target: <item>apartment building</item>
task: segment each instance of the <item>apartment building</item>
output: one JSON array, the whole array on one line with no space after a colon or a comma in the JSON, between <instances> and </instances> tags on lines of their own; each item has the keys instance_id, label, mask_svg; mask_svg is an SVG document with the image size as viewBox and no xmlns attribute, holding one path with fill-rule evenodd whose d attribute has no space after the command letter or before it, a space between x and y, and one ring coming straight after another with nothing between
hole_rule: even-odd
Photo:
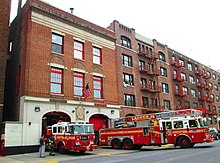
<instances>
[{"instance_id":1,"label":"apartment building","mask_svg":"<svg viewBox=\"0 0 220 163\"><path fill-rule=\"evenodd\" d=\"M32 150L37 150L38 140L46 127L55 123L59 120L68 121L86 121L94 124L96 131L107 124L105 119L115 118L119 118L120 108L118 100L116 66L115 43L115 35L113 31L99 26L71 14L58 9L50 5L38 0L28 0L22 9L20 15L15 18L11 25L9 41L13 46L8 55L10 58L7 63L8 72L7 79L7 86L5 119L8 120L18 121L22 123L22 140L23 152Z\"/></svg>"},{"instance_id":2,"label":"apartment building","mask_svg":"<svg viewBox=\"0 0 220 163\"><path fill-rule=\"evenodd\" d=\"M1 69L0 78L0 124L3 124L2 123L3 116L4 98L4 91L6 66L6 58L8 50L8 40L9 28L10 12L11 4L11 0L7 0L9 1L1 1L0 4L0 43L1 41L0 48L0 71ZM0 135L1 133L1 125L0 126Z\"/></svg>"},{"instance_id":3,"label":"apartment building","mask_svg":"<svg viewBox=\"0 0 220 163\"><path fill-rule=\"evenodd\" d=\"M219 72L216 71L182 54L155 40L151 40L135 32L135 29L127 27L117 21L113 21L108 28L114 31L116 36L116 52L118 65L118 87L119 103L121 106L121 116L137 115L155 112L174 110L179 109L200 108L204 108L206 112L206 116L211 119L211 124L216 125L218 113L218 109L220 108L219 101Z\"/></svg>"}]
</instances>

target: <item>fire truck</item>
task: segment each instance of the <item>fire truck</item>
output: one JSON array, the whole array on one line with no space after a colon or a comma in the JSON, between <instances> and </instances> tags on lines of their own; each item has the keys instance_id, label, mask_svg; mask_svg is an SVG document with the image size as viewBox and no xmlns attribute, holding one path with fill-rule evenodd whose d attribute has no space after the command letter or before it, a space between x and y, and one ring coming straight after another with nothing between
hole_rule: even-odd
<instances>
[{"instance_id":1,"label":"fire truck","mask_svg":"<svg viewBox=\"0 0 220 163\"><path fill-rule=\"evenodd\" d=\"M143 147L141 146L152 145L159 146L167 144L172 144L175 146L179 146L182 148L186 148L193 147L197 143L212 142L214 140L208 132L205 119L202 116L203 113L201 111L193 109L185 109L187 110L182 110L166 112L147 114L139 116L133 116L116 119L110 121L109 123L111 127L109 128L102 129L99 131L100 141L99 140L100 145L110 146L115 149L121 149L119 148L130 149L139 149Z\"/></svg>"},{"instance_id":2,"label":"fire truck","mask_svg":"<svg viewBox=\"0 0 220 163\"><path fill-rule=\"evenodd\" d=\"M48 127L47 130L46 139L46 143L48 138L52 135L54 136L55 142L56 144L54 148L58 150L60 154L61 153L65 153L67 151L75 151L81 153L81 154L86 152L84 151L91 151L98 148L98 145L95 145L95 139L94 128L93 124L89 124L85 122L58 122L58 123Z\"/></svg>"}]
</instances>

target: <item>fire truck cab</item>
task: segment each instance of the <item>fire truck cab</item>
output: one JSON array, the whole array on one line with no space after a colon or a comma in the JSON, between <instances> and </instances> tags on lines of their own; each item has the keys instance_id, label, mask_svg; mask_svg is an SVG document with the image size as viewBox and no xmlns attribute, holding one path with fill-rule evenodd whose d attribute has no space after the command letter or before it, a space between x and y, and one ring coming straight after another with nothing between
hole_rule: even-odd
<instances>
[{"instance_id":1,"label":"fire truck cab","mask_svg":"<svg viewBox=\"0 0 220 163\"><path fill-rule=\"evenodd\" d=\"M55 140L56 144L55 149L59 149L57 150L61 153L65 153L65 151L76 151L82 153L89 150L90 151L94 150L92 149L97 149L98 147L99 146L95 145L95 139L94 128L93 124L89 124L85 122L60 122L56 124L55 124L50 127L48 127L47 136L49 139L50 135L54 135Z\"/></svg>"}]
</instances>

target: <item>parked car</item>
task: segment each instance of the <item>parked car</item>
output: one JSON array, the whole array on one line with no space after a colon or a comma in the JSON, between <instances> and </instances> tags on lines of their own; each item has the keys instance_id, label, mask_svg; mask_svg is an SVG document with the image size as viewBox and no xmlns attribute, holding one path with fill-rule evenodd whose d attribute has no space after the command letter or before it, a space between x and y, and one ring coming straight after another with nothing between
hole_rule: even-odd
<instances>
[{"instance_id":1,"label":"parked car","mask_svg":"<svg viewBox=\"0 0 220 163\"><path fill-rule=\"evenodd\" d=\"M219 133L216 128L212 127L210 127L209 130L210 133L213 138L215 138L215 140L218 140L219 138Z\"/></svg>"}]
</instances>

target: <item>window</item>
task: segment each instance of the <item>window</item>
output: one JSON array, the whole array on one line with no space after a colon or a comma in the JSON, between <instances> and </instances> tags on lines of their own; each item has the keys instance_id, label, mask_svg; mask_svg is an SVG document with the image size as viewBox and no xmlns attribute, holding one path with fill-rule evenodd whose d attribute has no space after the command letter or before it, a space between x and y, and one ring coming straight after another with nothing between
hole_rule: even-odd
<instances>
[{"instance_id":1,"label":"window","mask_svg":"<svg viewBox=\"0 0 220 163\"><path fill-rule=\"evenodd\" d=\"M142 97L143 107L145 108L149 107L148 98L146 97Z\"/></svg>"},{"instance_id":2,"label":"window","mask_svg":"<svg viewBox=\"0 0 220 163\"><path fill-rule=\"evenodd\" d=\"M187 96L188 94L188 88L184 87L182 89L184 94L185 93Z\"/></svg>"},{"instance_id":3,"label":"window","mask_svg":"<svg viewBox=\"0 0 220 163\"><path fill-rule=\"evenodd\" d=\"M172 123L170 122L166 122L166 129L172 129Z\"/></svg>"},{"instance_id":4,"label":"window","mask_svg":"<svg viewBox=\"0 0 220 163\"><path fill-rule=\"evenodd\" d=\"M196 121L197 120L189 120L189 127L192 128L198 127L198 125Z\"/></svg>"},{"instance_id":5,"label":"window","mask_svg":"<svg viewBox=\"0 0 220 163\"><path fill-rule=\"evenodd\" d=\"M167 77L167 69L162 67L160 69L161 76Z\"/></svg>"},{"instance_id":6,"label":"window","mask_svg":"<svg viewBox=\"0 0 220 163\"><path fill-rule=\"evenodd\" d=\"M102 59L101 56L102 58L101 53L101 49L96 47L93 47L93 63L98 64L102 64Z\"/></svg>"},{"instance_id":7,"label":"window","mask_svg":"<svg viewBox=\"0 0 220 163\"><path fill-rule=\"evenodd\" d=\"M62 94L63 92L63 70L61 69L52 67L51 69L51 73L50 88L50 92L54 94Z\"/></svg>"},{"instance_id":8,"label":"window","mask_svg":"<svg viewBox=\"0 0 220 163\"><path fill-rule=\"evenodd\" d=\"M188 70L191 71L192 71L192 64L190 63L188 63Z\"/></svg>"},{"instance_id":9,"label":"window","mask_svg":"<svg viewBox=\"0 0 220 163\"><path fill-rule=\"evenodd\" d=\"M74 72L74 96L82 96L83 94L84 79L84 74L76 72Z\"/></svg>"},{"instance_id":10,"label":"window","mask_svg":"<svg viewBox=\"0 0 220 163\"><path fill-rule=\"evenodd\" d=\"M134 95L124 94L124 105L127 106L135 106L135 96Z\"/></svg>"},{"instance_id":11,"label":"window","mask_svg":"<svg viewBox=\"0 0 220 163\"><path fill-rule=\"evenodd\" d=\"M185 79L183 80L186 81L186 74L185 73L181 73L181 79Z\"/></svg>"},{"instance_id":12,"label":"window","mask_svg":"<svg viewBox=\"0 0 220 163\"><path fill-rule=\"evenodd\" d=\"M164 100L164 109L166 110L170 110L171 108L170 101L168 100Z\"/></svg>"},{"instance_id":13,"label":"window","mask_svg":"<svg viewBox=\"0 0 220 163\"><path fill-rule=\"evenodd\" d=\"M103 98L102 97L102 87L103 89L102 84L102 79L103 78L99 77L94 76L93 79L94 94L94 98L99 99Z\"/></svg>"},{"instance_id":14,"label":"window","mask_svg":"<svg viewBox=\"0 0 220 163\"><path fill-rule=\"evenodd\" d=\"M192 106L194 108L198 108L198 104L197 103L193 103Z\"/></svg>"},{"instance_id":15,"label":"window","mask_svg":"<svg viewBox=\"0 0 220 163\"><path fill-rule=\"evenodd\" d=\"M165 62L166 62L165 55L164 53L160 52L158 52L159 56L159 60Z\"/></svg>"},{"instance_id":16,"label":"window","mask_svg":"<svg viewBox=\"0 0 220 163\"><path fill-rule=\"evenodd\" d=\"M151 98L152 107L155 108L157 108L157 99L155 98Z\"/></svg>"},{"instance_id":17,"label":"window","mask_svg":"<svg viewBox=\"0 0 220 163\"><path fill-rule=\"evenodd\" d=\"M183 65L181 66L184 67L185 67L185 62L183 60L179 59L179 64Z\"/></svg>"},{"instance_id":18,"label":"window","mask_svg":"<svg viewBox=\"0 0 220 163\"><path fill-rule=\"evenodd\" d=\"M142 72L145 68L145 62L140 60L139 61L139 70L142 70Z\"/></svg>"},{"instance_id":19,"label":"window","mask_svg":"<svg viewBox=\"0 0 220 163\"><path fill-rule=\"evenodd\" d=\"M174 128L183 128L183 121L173 121Z\"/></svg>"},{"instance_id":20,"label":"window","mask_svg":"<svg viewBox=\"0 0 220 163\"><path fill-rule=\"evenodd\" d=\"M194 77L193 76L189 76L189 80L191 84L195 84Z\"/></svg>"},{"instance_id":21,"label":"window","mask_svg":"<svg viewBox=\"0 0 220 163\"><path fill-rule=\"evenodd\" d=\"M215 91L218 91L218 85L215 84L214 87Z\"/></svg>"},{"instance_id":22,"label":"window","mask_svg":"<svg viewBox=\"0 0 220 163\"><path fill-rule=\"evenodd\" d=\"M74 41L74 58L83 60L84 58L84 44L83 43L78 41Z\"/></svg>"},{"instance_id":23,"label":"window","mask_svg":"<svg viewBox=\"0 0 220 163\"><path fill-rule=\"evenodd\" d=\"M219 102L220 98L217 94L216 97L216 101Z\"/></svg>"},{"instance_id":24,"label":"window","mask_svg":"<svg viewBox=\"0 0 220 163\"><path fill-rule=\"evenodd\" d=\"M214 74L212 75L214 80L216 80L216 75Z\"/></svg>"},{"instance_id":25,"label":"window","mask_svg":"<svg viewBox=\"0 0 220 163\"><path fill-rule=\"evenodd\" d=\"M189 101L185 101L184 104L185 104L185 108L188 109L190 108L190 102Z\"/></svg>"},{"instance_id":26,"label":"window","mask_svg":"<svg viewBox=\"0 0 220 163\"><path fill-rule=\"evenodd\" d=\"M52 34L52 52L63 54L63 36L53 33Z\"/></svg>"},{"instance_id":27,"label":"window","mask_svg":"<svg viewBox=\"0 0 220 163\"><path fill-rule=\"evenodd\" d=\"M146 86L147 80L143 78L141 78L141 86L142 88L146 88Z\"/></svg>"},{"instance_id":28,"label":"window","mask_svg":"<svg viewBox=\"0 0 220 163\"><path fill-rule=\"evenodd\" d=\"M196 90L192 89L191 88L191 93L192 97L196 97Z\"/></svg>"},{"instance_id":29,"label":"window","mask_svg":"<svg viewBox=\"0 0 220 163\"><path fill-rule=\"evenodd\" d=\"M132 61L132 57L124 54L122 54L122 62L124 66L127 66L132 67L133 66Z\"/></svg>"},{"instance_id":30,"label":"window","mask_svg":"<svg viewBox=\"0 0 220 163\"><path fill-rule=\"evenodd\" d=\"M133 75L123 73L123 81L127 84L131 86L135 86L134 85Z\"/></svg>"},{"instance_id":31,"label":"window","mask_svg":"<svg viewBox=\"0 0 220 163\"><path fill-rule=\"evenodd\" d=\"M179 86L177 85L175 85L175 88L177 95L179 91Z\"/></svg>"},{"instance_id":32,"label":"window","mask_svg":"<svg viewBox=\"0 0 220 163\"><path fill-rule=\"evenodd\" d=\"M130 49L131 49L131 43L130 39L124 36L121 36L121 45Z\"/></svg>"},{"instance_id":33,"label":"window","mask_svg":"<svg viewBox=\"0 0 220 163\"><path fill-rule=\"evenodd\" d=\"M141 53L141 46L139 42L138 45L138 53Z\"/></svg>"},{"instance_id":34,"label":"window","mask_svg":"<svg viewBox=\"0 0 220 163\"><path fill-rule=\"evenodd\" d=\"M149 52L148 47L146 47L146 54L150 53Z\"/></svg>"},{"instance_id":35,"label":"window","mask_svg":"<svg viewBox=\"0 0 220 163\"><path fill-rule=\"evenodd\" d=\"M162 83L162 92L165 93L169 93L169 89L168 84Z\"/></svg>"}]
</instances>

